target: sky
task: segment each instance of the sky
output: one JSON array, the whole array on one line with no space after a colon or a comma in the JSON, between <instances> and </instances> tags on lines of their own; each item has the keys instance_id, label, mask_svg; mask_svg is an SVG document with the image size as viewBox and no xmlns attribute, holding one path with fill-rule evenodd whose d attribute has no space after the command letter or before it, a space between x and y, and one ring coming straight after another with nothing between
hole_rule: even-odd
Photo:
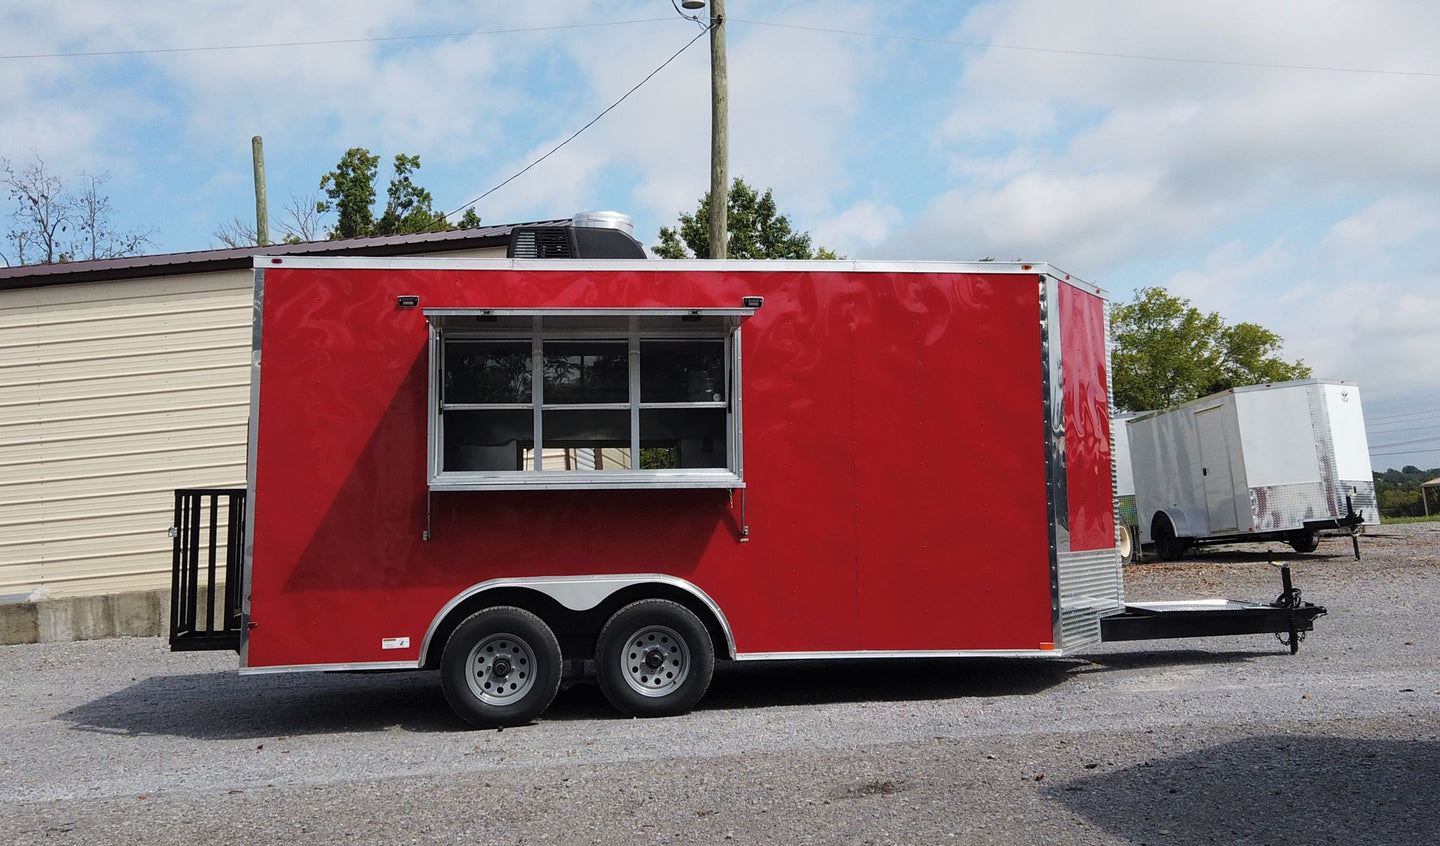
<instances>
[{"instance_id":1,"label":"sky","mask_svg":"<svg viewBox=\"0 0 1440 846\"><path fill-rule=\"evenodd\" d=\"M1012 0L1008 2L727 0L730 174L773 194L795 227L849 259L1046 261L1106 289L1116 303L1157 285L1233 322L1256 322L1282 335L1286 359L1302 359L1318 377L1358 382L1364 399L1373 467L1440 467L1440 60L1440 5L1426 0L1167 0ZM6 0L0 7L0 156L18 168L37 160L66 181L101 175L119 230L150 230L153 253L221 247L216 231L254 214L251 136L263 136L270 215L277 236L288 205L314 201L321 177L353 146L381 155L381 197L396 153L421 157L417 179L447 213L473 205L486 224L546 220L595 209L631 214L637 238L649 246L709 189L709 44L700 25L682 18L670 0L417 0L127 0ZM516 175L604 113L601 118L543 161Z\"/></svg>"}]
</instances>

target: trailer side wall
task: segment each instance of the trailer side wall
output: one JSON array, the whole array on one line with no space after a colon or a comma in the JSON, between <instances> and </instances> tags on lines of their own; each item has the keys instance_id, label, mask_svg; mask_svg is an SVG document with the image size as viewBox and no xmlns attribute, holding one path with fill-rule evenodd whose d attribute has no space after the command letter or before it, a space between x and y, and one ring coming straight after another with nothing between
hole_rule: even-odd
<instances>
[{"instance_id":1,"label":"trailer side wall","mask_svg":"<svg viewBox=\"0 0 1440 846\"><path fill-rule=\"evenodd\" d=\"M928 650L1039 650L1054 642L1053 559L1045 537L1046 477L1041 420L1039 290L1034 273L732 271L567 268L538 262L531 268L330 268L273 266L265 270L253 501L250 629L245 661L250 669L418 662L420 644L437 612L460 591L495 578L657 573L687 580L711 597L729 619L738 652L749 656ZM396 307L398 296L418 296L423 308L722 308L762 295L766 304L742 326L745 491L701 490L426 491L427 329L421 310ZM1091 386L1074 410L1075 452L1110 472L1105 429L1103 347L1099 363L1076 358L1076 383ZM1071 480L1083 492L1072 519L1088 547L1113 546L1113 527L1089 467Z\"/></svg>"}]
</instances>

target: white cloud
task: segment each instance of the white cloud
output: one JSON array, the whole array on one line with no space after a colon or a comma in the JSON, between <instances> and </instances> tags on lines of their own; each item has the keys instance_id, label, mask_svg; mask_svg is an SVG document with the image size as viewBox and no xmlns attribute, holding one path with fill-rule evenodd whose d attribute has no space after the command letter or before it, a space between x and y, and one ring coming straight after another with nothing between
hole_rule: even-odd
<instances>
[{"instance_id":1,"label":"white cloud","mask_svg":"<svg viewBox=\"0 0 1440 846\"><path fill-rule=\"evenodd\" d=\"M1274 243L1251 255L1239 241L1230 241L1210 251L1200 267L1188 268L1173 275L1164 285L1171 293L1188 299L1203 311L1219 311L1230 323L1245 322L1267 324L1267 320L1284 316L1275 310L1288 308L1294 298L1285 287L1296 283L1293 275L1295 259L1282 243Z\"/></svg>"},{"instance_id":2,"label":"white cloud","mask_svg":"<svg viewBox=\"0 0 1440 846\"><path fill-rule=\"evenodd\" d=\"M1035 200L1034 185L1051 182L1094 186L1093 205L1102 220L1119 204L1133 203L1099 243L1087 246L1056 242L1049 248L1108 263L1176 246L1175 240L1273 206L1440 182L1440 164L1429 141L1440 131L1440 109L1416 107L1436 100L1433 78L1171 62L991 48L968 65L956 91L954 111L936 127L952 144L958 178L989 172L1005 182L982 189L957 184L914 226L917 233L896 243L916 249L964 204L962 218L984 219L982 252L1006 251L1046 228L1054 205L1016 214L1017 205ZM989 5L971 15L956 37L1064 50L1278 64L1433 70L1425 44L1440 35L1440 19L1415 3L1328 7L1319 15L1302 7L1227 3L1117 3L1020 2ZM1086 216L1085 208L1061 202L1061 213ZM995 138L1009 138L1001 159L992 150ZM1017 174L1008 163L1029 160L1032 170Z\"/></svg>"},{"instance_id":3,"label":"white cloud","mask_svg":"<svg viewBox=\"0 0 1440 846\"><path fill-rule=\"evenodd\" d=\"M1049 260L1103 285L1121 300L1136 286L1161 283L1234 321L1251 320L1276 330L1323 375L1361 374L1369 399L1422 390L1440 377L1425 355L1440 339L1428 281L1440 267L1433 245L1440 234L1440 88L1432 45L1440 38L1440 8L1425 0L1263 3L1246 0L1011 0L973 3L729 0L730 172L774 193L781 209L817 242L856 258ZM264 135L272 206L310 192L347 147L361 145L382 157L381 190L393 154L421 155L420 180L449 211L517 172L613 103L700 30L676 18L664 0L549 0L543 3L476 3L459 0L211 0L71 0L60 15L51 1L11 0L0 9L0 55L173 50L178 52L0 61L0 156L22 162L36 151L56 173L105 173L123 226L160 226L163 250L201 249L218 222L249 214L249 138ZM598 207L629 212L642 242L695 206L709 184L709 39L703 39L558 154L484 201L478 210L490 222L551 218ZM194 47L336 41L344 44L191 51Z\"/></svg>"},{"instance_id":4,"label":"white cloud","mask_svg":"<svg viewBox=\"0 0 1440 846\"><path fill-rule=\"evenodd\" d=\"M1235 241L1221 246L1205 257L1202 268L1184 270L1161 282L1170 292L1186 298L1203 311L1219 311L1229 323L1248 322L1264 325L1284 338L1283 357L1304 360L1317 377L1357 381L1369 399L1392 400L1414 392L1417 386L1440 384L1440 361L1432 354L1440 321L1440 299L1430 294L1426 283L1377 267L1337 267L1326 254L1296 255L1282 243L1271 244L1251 253Z\"/></svg>"},{"instance_id":5,"label":"white cloud","mask_svg":"<svg viewBox=\"0 0 1440 846\"><path fill-rule=\"evenodd\" d=\"M1422 238L1428 238L1433 243L1440 234L1440 200L1433 196L1406 192L1384 197L1359 213L1338 221L1331 227L1322 244L1322 248L1338 258L1384 250L1411 243Z\"/></svg>"},{"instance_id":6,"label":"white cloud","mask_svg":"<svg viewBox=\"0 0 1440 846\"><path fill-rule=\"evenodd\" d=\"M1134 248L1142 232L1176 230L1184 224L1169 213L1155 176L1139 172L1102 172L1090 174L1067 174L1056 171L1039 171L1018 175L996 188L955 189L940 196L927 208L919 223L878 248L889 256L935 259L972 259L985 256L1061 262L1066 268L1101 267L1121 261ZM1155 208L1160 210L1147 218L1136 217L1137 208Z\"/></svg>"},{"instance_id":7,"label":"white cloud","mask_svg":"<svg viewBox=\"0 0 1440 846\"><path fill-rule=\"evenodd\" d=\"M885 239L893 228L902 218L902 212L893 206L881 205L866 200L843 210L837 215L829 218L811 232L813 245L823 246L841 255L850 256L860 247L869 247Z\"/></svg>"}]
</instances>

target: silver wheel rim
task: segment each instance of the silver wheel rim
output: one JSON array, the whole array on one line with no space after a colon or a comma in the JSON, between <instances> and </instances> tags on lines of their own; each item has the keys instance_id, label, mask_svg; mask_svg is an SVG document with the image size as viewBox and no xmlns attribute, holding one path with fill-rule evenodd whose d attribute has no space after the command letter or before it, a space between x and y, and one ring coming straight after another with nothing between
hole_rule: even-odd
<instances>
[{"instance_id":1,"label":"silver wheel rim","mask_svg":"<svg viewBox=\"0 0 1440 846\"><path fill-rule=\"evenodd\" d=\"M674 693L685 681L688 676L691 660L688 645L672 628L653 624L638 630L628 638L619 657L621 674L632 690L646 697L662 697Z\"/></svg>"},{"instance_id":2,"label":"silver wheel rim","mask_svg":"<svg viewBox=\"0 0 1440 846\"><path fill-rule=\"evenodd\" d=\"M498 633L483 638L471 651L467 660L467 682L472 695L486 704L498 706L510 705L520 700L534 688L537 664L534 650L527 641L510 633Z\"/></svg>"}]
</instances>

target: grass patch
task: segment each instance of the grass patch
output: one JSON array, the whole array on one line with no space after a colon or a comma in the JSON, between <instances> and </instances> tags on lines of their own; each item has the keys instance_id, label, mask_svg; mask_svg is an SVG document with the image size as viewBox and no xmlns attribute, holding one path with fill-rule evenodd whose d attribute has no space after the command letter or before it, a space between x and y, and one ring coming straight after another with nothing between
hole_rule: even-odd
<instances>
[{"instance_id":1,"label":"grass patch","mask_svg":"<svg viewBox=\"0 0 1440 846\"><path fill-rule=\"evenodd\" d=\"M1409 523L1440 522L1440 514L1436 514L1430 516L1394 517L1387 517L1382 515L1381 521L1383 525L1389 525Z\"/></svg>"}]
</instances>

